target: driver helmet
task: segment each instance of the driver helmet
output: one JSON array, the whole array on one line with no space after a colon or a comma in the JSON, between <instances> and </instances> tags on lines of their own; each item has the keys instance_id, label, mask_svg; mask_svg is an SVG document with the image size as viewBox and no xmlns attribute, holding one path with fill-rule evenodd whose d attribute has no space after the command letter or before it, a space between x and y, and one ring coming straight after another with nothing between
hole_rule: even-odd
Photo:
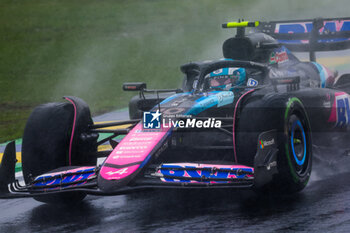
<instances>
[{"instance_id":1,"label":"driver helmet","mask_svg":"<svg viewBox=\"0 0 350 233\"><path fill-rule=\"evenodd\" d=\"M205 81L209 89L217 89L229 91L233 90L236 87L245 85L246 81L246 73L245 68L231 67L227 67L229 68L224 68L216 70L207 75L206 74Z\"/></svg>"}]
</instances>

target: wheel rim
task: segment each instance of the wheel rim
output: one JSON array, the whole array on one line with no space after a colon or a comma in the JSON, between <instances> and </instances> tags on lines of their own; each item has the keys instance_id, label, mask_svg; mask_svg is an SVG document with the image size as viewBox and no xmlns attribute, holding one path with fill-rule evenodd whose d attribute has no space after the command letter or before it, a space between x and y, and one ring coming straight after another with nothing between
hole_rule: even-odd
<instances>
[{"instance_id":1,"label":"wheel rim","mask_svg":"<svg viewBox=\"0 0 350 233\"><path fill-rule=\"evenodd\" d=\"M307 143L305 131L303 126L299 119L298 119L294 121L293 120L290 132L290 144L294 160L295 168L296 172L300 175L301 175L305 172L308 165L307 156L308 156L307 149Z\"/></svg>"}]
</instances>

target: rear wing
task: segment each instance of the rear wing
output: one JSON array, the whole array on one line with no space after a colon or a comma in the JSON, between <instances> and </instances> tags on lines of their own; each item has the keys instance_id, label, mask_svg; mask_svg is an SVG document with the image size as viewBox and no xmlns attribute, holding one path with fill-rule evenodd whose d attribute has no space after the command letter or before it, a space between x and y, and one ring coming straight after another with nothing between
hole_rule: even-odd
<instances>
[{"instance_id":1,"label":"rear wing","mask_svg":"<svg viewBox=\"0 0 350 233\"><path fill-rule=\"evenodd\" d=\"M310 52L310 61L315 61L315 52L320 51L330 51L350 49L350 17L346 18L318 18L310 20L300 20L280 21L260 22L260 23L256 30L267 34L278 40L278 42L282 44L292 51L299 52Z\"/></svg>"},{"instance_id":2,"label":"rear wing","mask_svg":"<svg viewBox=\"0 0 350 233\"><path fill-rule=\"evenodd\" d=\"M264 22L254 22L243 26L241 21L239 25L228 23L223 25L224 28L238 28L237 36L244 35L242 27L254 27L253 31L267 34L274 38L281 44L282 44L292 51L299 52L310 52L310 61L316 61L315 52L320 51L330 51L350 49L350 17L346 17L342 18L321 18L301 20L276 21Z\"/></svg>"}]
</instances>

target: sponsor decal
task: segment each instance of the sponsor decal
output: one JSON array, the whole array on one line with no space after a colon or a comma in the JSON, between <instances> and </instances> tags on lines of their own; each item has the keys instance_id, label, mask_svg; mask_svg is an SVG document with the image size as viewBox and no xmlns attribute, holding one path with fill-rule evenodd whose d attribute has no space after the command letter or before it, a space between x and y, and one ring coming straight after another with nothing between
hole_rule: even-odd
<instances>
[{"instance_id":1,"label":"sponsor decal","mask_svg":"<svg viewBox=\"0 0 350 233\"><path fill-rule=\"evenodd\" d=\"M221 74L223 71L223 69L219 69L212 72L214 74Z\"/></svg>"},{"instance_id":2,"label":"sponsor decal","mask_svg":"<svg viewBox=\"0 0 350 233\"><path fill-rule=\"evenodd\" d=\"M86 183L86 181L90 179L96 175L95 172L95 167L86 168L82 168L74 169L66 171L54 173L46 174L42 176L40 176L35 179L35 183L34 186L44 186L51 187L49 186L59 185L59 184L68 188L70 183L75 182L82 181L81 183L75 184L73 185L80 185ZM87 172L83 174L75 174L73 173L78 173L81 172ZM64 177L61 175L65 175Z\"/></svg>"},{"instance_id":3,"label":"sponsor decal","mask_svg":"<svg viewBox=\"0 0 350 233\"><path fill-rule=\"evenodd\" d=\"M311 32L313 27L312 22L295 22L291 23L277 23L275 27L275 33L306 33ZM350 20L337 20L331 21L333 20L329 21L324 21L324 27L323 27L319 30L320 34L328 34L332 32L349 31L350 29ZM341 41L350 40L347 38L340 38L336 39L325 39L318 41L321 42L330 42ZM285 43L300 43L304 44L310 42L307 40L294 40L290 41L286 40L279 40L284 42Z\"/></svg>"},{"instance_id":4,"label":"sponsor decal","mask_svg":"<svg viewBox=\"0 0 350 233\"><path fill-rule=\"evenodd\" d=\"M241 165L222 165L183 163L178 164L163 164L157 171L156 176L160 176L163 182L176 182L199 183L226 183L235 182L230 180L224 181L210 181L205 179L235 179L246 179L253 178L253 174L246 174L242 172L248 172L253 173L255 169ZM204 179L200 180L180 179L183 178L191 178ZM161 177L165 175L167 177ZM198 168L198 170L195 169Z\"/></svg>"},{"instance_id":5,"label":"sponsor decal","mask_svg":"<svg viewBox=\"0 0 350 233\"><path fill-rule=\"evenodd\" d=\"M216 70L206 76L207 77L219 76L226 77L231 77L233 75L234 78L239 78L241 73L244 73L244 68L230 67L228 68L224 68Z\"/></svg>"},{"instance_id":6,"label":"sponsor decal","mask_svg":"<svg viewBox=\"0 0 350 233\"><path fill-rule=\"evenodd\" d=\"M269 170L273 167L276 167L277 165L277 161L272 161L274 162L269 163L266 168L268 170Z\"/></svg>"},{"instance_id":7,"label":"sponsor decal","mask_svg":"<svg viewBox=\"0 0 350 233\"><path fill-rule=\"evenodd\" d=\"M147 146L143 146L137 145L139 146L122 146L118 149L125 150L136 150L143 149L147 149Z\"/></svg>"},{"instance_id":8,"label":"sponsor decal","mask_svg":"<svg viewBox=\"0 0 350 233\"><path fill-rule=\"evenodd\" d=\"M138 155L133 155L136 153L142 153L145 151L116 151L118 152L114 153L118 155L111 157L114 159L142 159L142 156ZM132 154L130 155L120 155L122 154Z\"/></svg>"},{"instance_id":9,"label":"sponsor decal","mask_svg":"<svg viewBox=\"0 0 350 233\"><path fill-rule=\"evenodd\" d=\"M267 140L267 141L260 140L259 145L260 143L260 148L263 149L267 146L270 146L275 144L275 141L273 137L271 140Z\"/></svg>"},{"instance_id":10,"label":"sponsor decal","mask_svg":"<svg viewBox=\"0 0 350 233\"><path fill-rule=\"evenodd\" d=\"M231 91L214 91L209 93L205 93L203 97L200 98L195 101L196 103L184 114L193 115L197 115L203 111L215 106L219 107L227 105L233 103L234 99L234 93Z\"/></svg>"},{"instance_id":11,"label":"sponsor decal","mask_svg":"<svg viewBox=\"0 0 350 233\"><path fill-rule=\"evenodd\" d=\"M120 174L120 175L128 173L128 168L122 168L124 169L120 169L115 171L110 171L105 174L109 174L108 175Z\"/></svg>"},{"instance_id":12,"label":"sponsor decal","mask_svg":"<svg viewBox=\"0 0 350 233\"><path fill-rule=\"evenodd\" d=\"M258 81L252 78L249 78L247 82L247 86L250 87L254 87L258 85Z\"/></svg>"},{"instance_id":13,"label":"sponsor decal","mask_svg":"<svg viewBox=\"0 0 350 233\"><path fill-rule=\"evenodd\" d=\"M264 149L264 145L262 140L260 140L259 144L260 142L260 148L263 149Z\"/></svg>"},{"instance_id":14,"label":"sponsor decal","mask_svg":"<svg viewBox=\"0 0 350 233\"><path fill-rule=\"evenodd\" d=\"M118 180L123 179L140 170L139 168L143 167L152 156L153 154L152 150L160 143L162 143L162 140L167 136L171 129L170 128L166 129L162 128L158 129L143 129L143 123L139 123L132 129L114 149L113 151L106 160L105 163L101 168L99 175L103 178L107 180ZM120 168L109 167L108 164L114 164L112 165L122 166ZM120 169L124 169L129 168L126 170L122 170L118 172Z\"/></svg>"},{"instance_id":15,"label":"sponsor decal","mask_svg":"<svg viewBox=\"0 0 350 233\"><path fill-rule=\"evenodd\" d=\"M284 50L285 51L276 52L272 52L270 59L270 64L280 63L278 64L280 64L288 61L289 59L286 51Z\"/></svg>"},{"instance_id":16,"label":"sponsor decal","mask_svg":"<svg viewBox=\"0 0 350 233\"><path fill-rule=\"evenodd\" d=\"M135 142L142 141L152 141L152 137L135 137L131 139L130 138L130 142L132 142L137 141Z\"/></svg>"},{"instance_id":17,"label":"sponsor decal","mask_svg":"<svg viewBox=\"0 0 350 233\"><path fill-rule=\"evenodd\" d=\"M350 122L350 96L344 92L338 92L340 93L335 93L335 97L334 102L332 108L330 117L328 121L330 122L334 122L336 123L336 127L341 127L349 124Z\"/></svg>"},{"instance_id":18,"label":"sponsor decal","mask_svg":"<svg viewBox=\"0 0 350 233\"><path fill-rule=\"evenodd\" d=\"M226 92L219 92L216 96L218 100L218 104L217 105L218 107L223 106L229 104L233 102L234 96L233 92L229 91L224 91Z\"/></svg>"},{"instance_id":19,"label":"sponsor decal","mask_svg":"<svg viewBox=\"0 0 350 233\"><path fill-rule=\"evenodd\" d=\"M273 77L279 78L280 77L291 77L299 75L300 74L296 71L291 69L292 70L285 70L273 69L273 67L270 71L270 76Z\"/></svg>"},{"instance_id":20,"label":"sponsor decal","mask_svg":"<svg viewBox=\"0 0 350 233\"><path fill-rule=\"evenodd\" d=\"M130 167L121 168L117 169L117 168L108 167L104 166L101 170L103 178L107 179L108 180L117 180L122 179L128 176L133 173L138 169L139 165L128 166Z\"/></svg>"},{"instance_id":21,"label":"sponsor decal","mask_svg":"<svg viewBox=\"0 0 350 233\"><path fill-rule=\"evenodd\" d=\"M331 108L331 102L329 101L324 101L323 103L323 107L327 108Z\"/></svg>"},{"instance_id":22,"label":"sponsor decal","mask_svg":"<svg viewBox=\"0 0 350 233\"><path fill-rule=\"evenodd\" d=\"M298 22L294 23L284 23L276 24L275 31L275 33L302 33L311 32L311 31L313 27L312 22ZM337 21L325 21L324 23L324 27L320 29L319 33L337 32L342 31L346 31L350 30L350 20L339 20L341 21L335 20Z\"/></svg>"}]
</instances>

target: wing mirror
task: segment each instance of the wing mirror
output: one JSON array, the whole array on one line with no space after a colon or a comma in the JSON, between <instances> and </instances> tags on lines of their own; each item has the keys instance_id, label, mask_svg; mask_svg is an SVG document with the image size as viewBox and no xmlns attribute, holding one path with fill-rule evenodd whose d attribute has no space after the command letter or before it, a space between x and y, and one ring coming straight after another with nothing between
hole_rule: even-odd
<instances>
[{"instance_id":1,"label":"wing mirror","mask_svg":"<svg viewBox=\"0 0 350 233\"><path fill-rule=\"evenodd\" d=\"M132 83L124 83L123 86L123 90L126 91L141 91L146 89L146 83L140 82L134 82Z\"/></svg>"}]
</instances>

